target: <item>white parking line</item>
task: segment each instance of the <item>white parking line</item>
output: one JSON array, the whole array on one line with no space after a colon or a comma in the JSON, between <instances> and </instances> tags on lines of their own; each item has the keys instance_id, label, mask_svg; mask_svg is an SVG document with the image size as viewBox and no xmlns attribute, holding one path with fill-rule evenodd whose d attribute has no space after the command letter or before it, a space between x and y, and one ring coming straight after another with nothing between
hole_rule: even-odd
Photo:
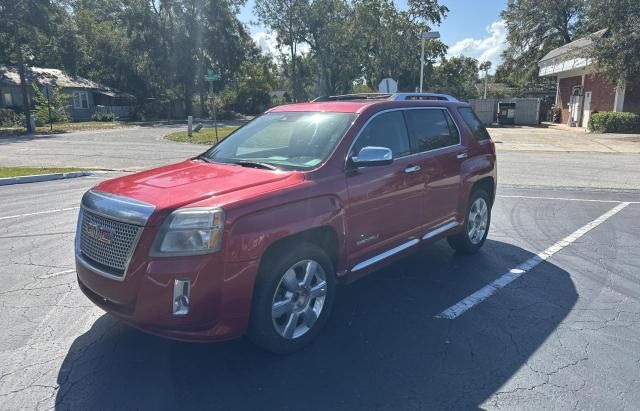
<instances>
[{"instance_id":1,"label":"white parking line","mask_svg":"<svg viewBox=\"0 0 640 411\"><path fill-rule=\"evenodd\" d=\"M582 236L619 212L630 204L630 202L624 202L619 204L607 212L546 249L535 256L530 258L492 282L464 299L435 316L435 318L450 319L454 319L481 302L485 300L502 288L506 286L553 255L574 242Z\"/></svg>"},{"instance_id":2,"label":"white parking line","mask_svg":"<svg viewBox=\"0 0 640 411\"><path fill-rule=\"evenodd\" d=\"M503 198L515 198L530 199L549 200L572 201L592 202L605 203L623 203L619 200L611 200L589 199L571 198L555 197L533 196L509 195L496 195L496 197ZM640 202L630 201L626 203L633 204L639 204Z\"/></svg>"},{"instance_id":3,"label":"white parking line","mask_svg":"<svg viewBox=\"0 0 640 411\"><path fill-rule=\"evenodd\" d=\"M69 269L67 270L56 272L49 274L43 275L38 278L42 279L46 279L69 273L75 272L75 269Z\"/></svg>"},{"instance_id":4,"label":"white parking line","mask_svg":"<svg viewBox=\"0 0 640 411\"><path fill-rule=\"evenodd\" d=\"M51 210L23 214L0 217L0 220L4 220L9 219L24 217L37 215L48 214L59 212L75 210L79 209L79 207L68 207L70 208L66 208Z\"/></svg>"}]
</instances>

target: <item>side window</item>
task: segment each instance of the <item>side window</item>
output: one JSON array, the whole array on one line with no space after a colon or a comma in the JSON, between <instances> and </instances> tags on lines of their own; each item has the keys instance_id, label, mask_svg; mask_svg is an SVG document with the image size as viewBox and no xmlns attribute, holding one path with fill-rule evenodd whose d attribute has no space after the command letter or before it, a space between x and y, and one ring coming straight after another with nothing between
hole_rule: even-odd
<instances>
[{"instance_id":1,"label":"side window","mask_svg":"<svg viewBox=\"0 0 640 411\"><path fill-rule=\"evenodd\" d=\"M470 107L462 107L458 109L460 114L464 121L472 132L473 136L477 141L488 140L491 138L488 132L485 127Z\"/></svg>"},{"instance_id":2,"label":"side window","mask_svg":"<svg viewBox=\"0 0 640 411\"><path fill-rule=\"evenodd\" d=\"M402 157L410 153L409 140L404 118L401 111L394 111L381 114L373 118L369 123L362 131L354 145L353 154L357 155L362 148L367 146L386 147L392 150L394 158Z\"/></svg>"},{"instance_id":3,"label":"side window","mask_svg":"<svg viewBox=\"0 0 640 411\"><path fill-rule=\"evenodd\" d=\"M405 114L413 149L416 152L422 152L455 145L459 143L459 135L448 113L441 109L418 109L416 110L406 110Z\"/></svg>"}]
</instances>

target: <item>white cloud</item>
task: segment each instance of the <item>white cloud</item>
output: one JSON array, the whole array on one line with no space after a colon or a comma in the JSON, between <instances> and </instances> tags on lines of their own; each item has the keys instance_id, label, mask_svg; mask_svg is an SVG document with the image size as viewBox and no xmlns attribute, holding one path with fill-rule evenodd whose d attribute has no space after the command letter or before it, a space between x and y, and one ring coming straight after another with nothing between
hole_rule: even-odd
<instances>
[{"instance_id":1,"label":"white cloud","mask_svg":"<svg viewBox=\"0 0 640 411\"><path fill-rule=\"evenodd\" d=\"M271 54L275 56L279 53L278 52L276 37L276 32L257 32L251 35L254 41L264 54Z\"/></svg>"},{"instance_id":2,"label":"white cloud","mask_svg":"<svg viewBox=\"0 0 640 411\"><path fill-rule=\"evenodd\" d=\"M494 22L486 28L488 36L480 39L468 38L459 41L449 48L447 53L449 57L462 55L475 58L481 61L491 61L492 65L491 72L494 72L497 66L501 61L501 54L506 47L506 28L505 23L503 20Z\"/></svg>"},{"instance_id":3,"label":"white cloud","mask_svg":"<svg viewBox=\"0 0 640 411\"><path fill-rule=\"evenodd\" d=\"M277 35L275 31L269 32L257 32L252 34L252 38L257 45L261 50L263 54L270 54L275 57L279 55L281 51L288 55L289 51L290 53L288 46L284 46L284 48L280 49L278 48L277 39ZM309 52L310 49L307 43L301 43L297 45L297 55L301 55L305 53Z\"/></svg>"}]
</instances>

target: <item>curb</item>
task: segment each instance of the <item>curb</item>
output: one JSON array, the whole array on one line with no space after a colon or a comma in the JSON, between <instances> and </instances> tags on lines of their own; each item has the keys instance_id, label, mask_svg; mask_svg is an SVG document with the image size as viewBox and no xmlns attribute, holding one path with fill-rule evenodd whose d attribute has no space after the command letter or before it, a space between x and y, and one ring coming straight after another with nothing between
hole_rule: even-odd
<instances>
[{"instance_id":1,"label":"curb","mask_svg":"<svg viewBox=\"0 0 640 411\"><path fill-rule=\"evenodd\" d=\"M0 178L0 186L18 184L41 182L73 178L82 177L91 175L91 173L84 171L78 172L58 173L48 174L32 175L12 177L6 178Z\"/></svg>"}]
</instances>

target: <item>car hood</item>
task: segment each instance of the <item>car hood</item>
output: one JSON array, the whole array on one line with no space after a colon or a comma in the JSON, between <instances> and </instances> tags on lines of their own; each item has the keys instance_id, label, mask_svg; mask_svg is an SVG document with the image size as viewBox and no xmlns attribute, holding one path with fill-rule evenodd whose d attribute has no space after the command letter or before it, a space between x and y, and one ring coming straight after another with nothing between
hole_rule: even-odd
<instances>
[{"instance_id":1,"label":"car hood","mask_svg":"<svg viewBox=\"0 0 640 411\"><path fill-rule=\"evenodd\" d=\"M94 187L95 191L105 192L131 198L154 205L157 213L164 210L171 211L182 206L214 197L225 196L227 203L230 196L225 195L238 192L236 199L244 198L248 194L239 194L244 190L260 186L270 185L269 190L277 189L279 185L286 186L300 178L300 173L249 168L231 164L209 163L193 160L152 169L142 172L105 181ZM225 204L211 203L218 205Z\"/></svg>"}]
</instances>

